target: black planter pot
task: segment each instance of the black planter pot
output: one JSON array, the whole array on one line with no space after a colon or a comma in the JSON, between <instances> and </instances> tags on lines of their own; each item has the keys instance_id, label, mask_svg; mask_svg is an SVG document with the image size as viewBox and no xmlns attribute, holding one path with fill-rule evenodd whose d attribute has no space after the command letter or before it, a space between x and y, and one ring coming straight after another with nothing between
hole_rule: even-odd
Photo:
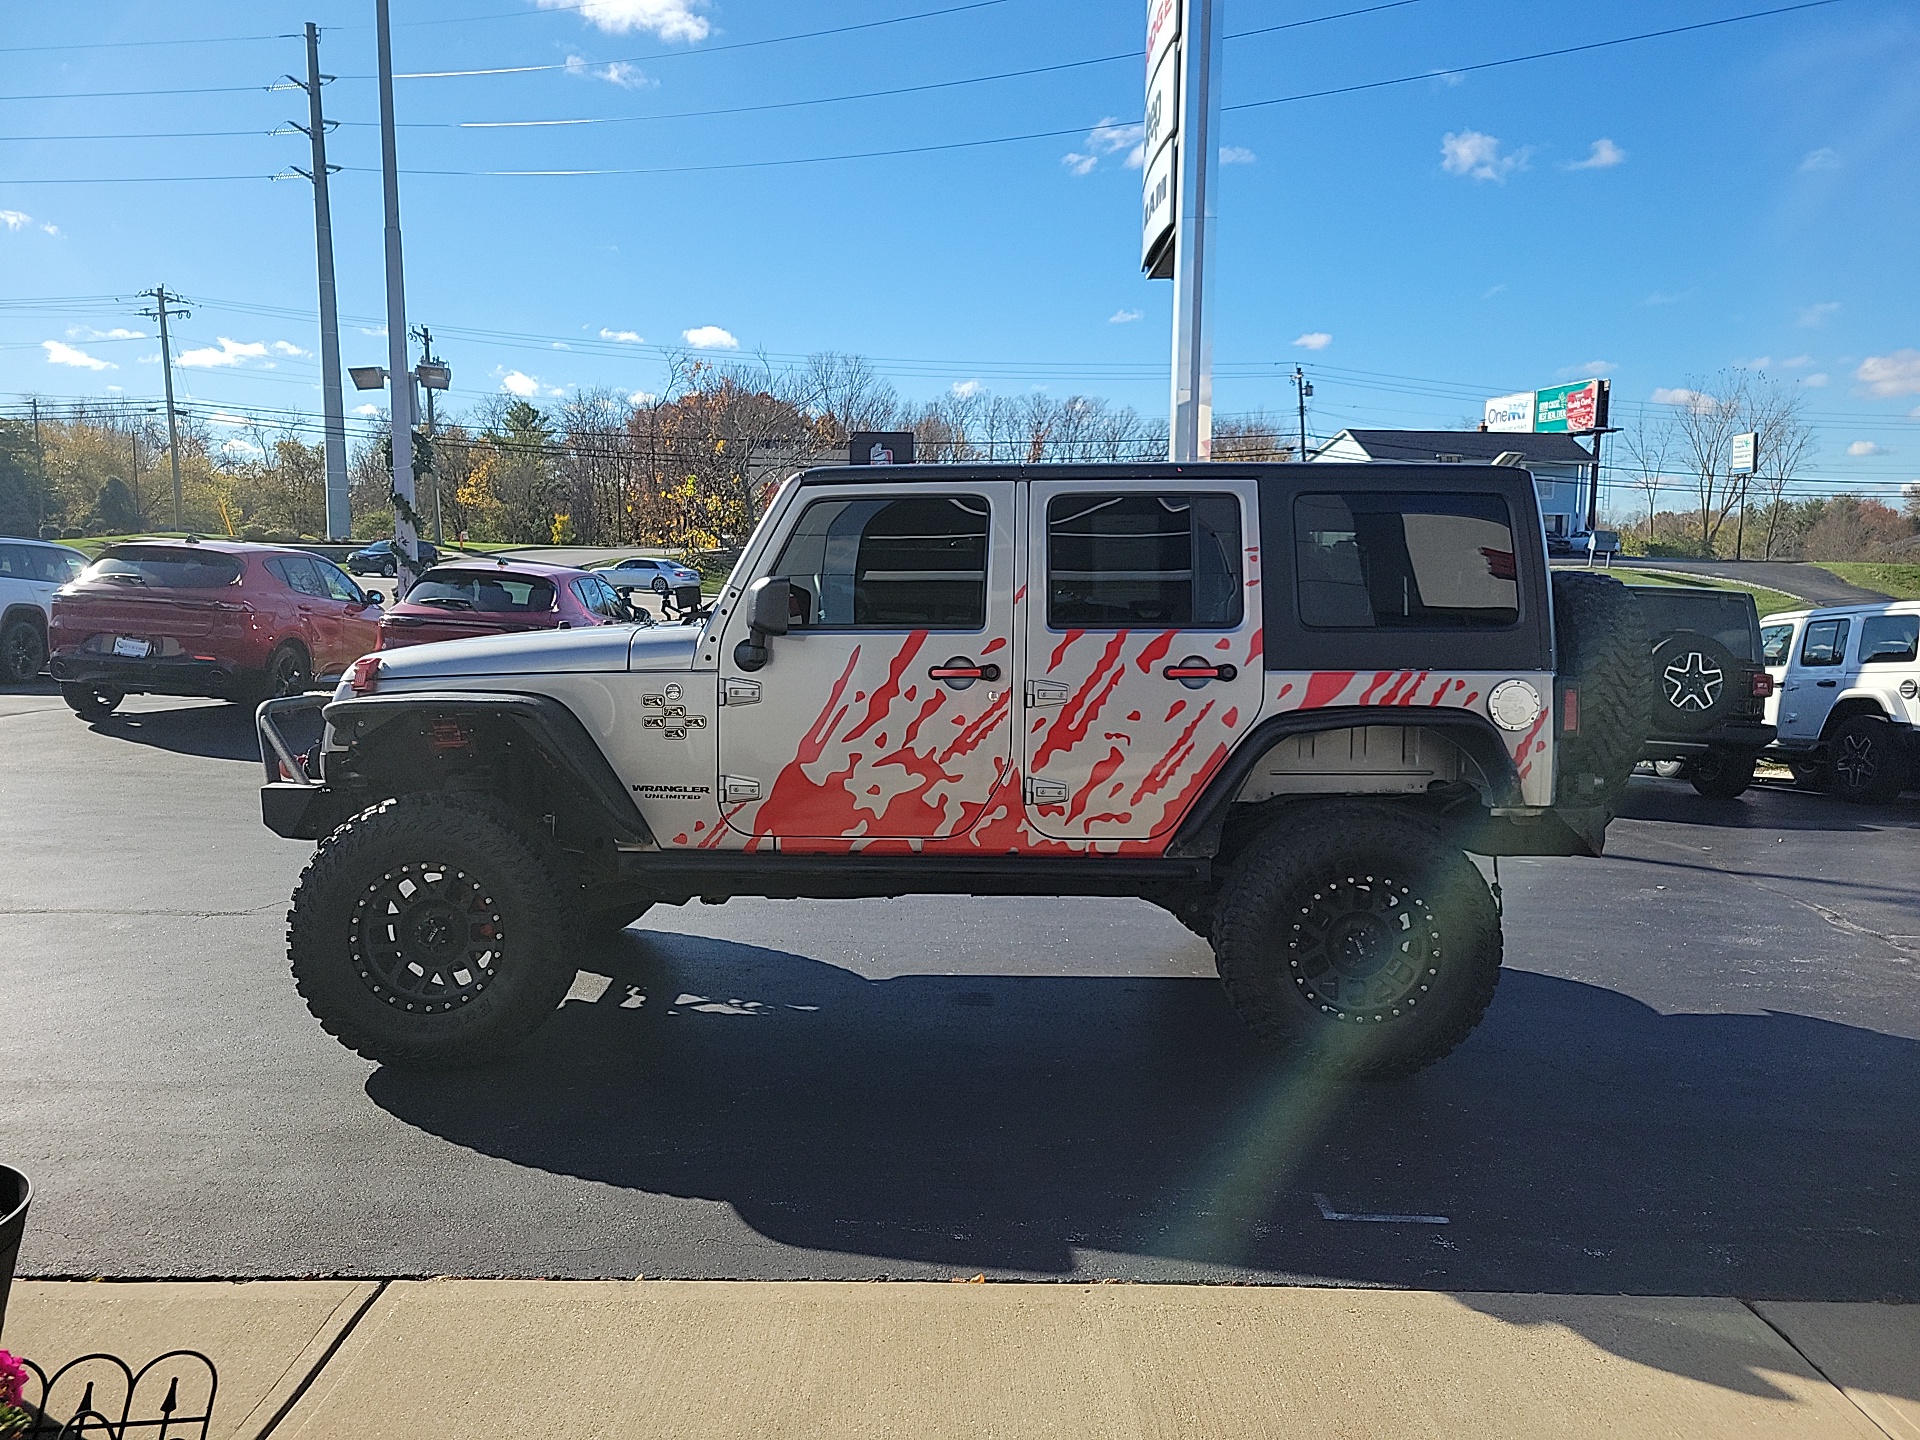
<instances>
[{"instance_id":1,"label":"black planter pot","mask_svg":"<svg viewBox=\"0 0 1920 1440\"><path fill-rule=\"evenodd\" d=\"M0 1164L0 1334L4 1334L4 1323L8 1297L31 1197L31 1186L25 1174Z\"/></svg>"}]
</instances>

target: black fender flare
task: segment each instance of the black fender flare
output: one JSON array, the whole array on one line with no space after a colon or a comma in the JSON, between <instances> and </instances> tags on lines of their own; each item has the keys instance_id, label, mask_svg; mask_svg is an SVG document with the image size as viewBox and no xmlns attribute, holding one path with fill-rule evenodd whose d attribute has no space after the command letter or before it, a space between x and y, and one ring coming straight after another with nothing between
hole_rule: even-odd
<instances>
[{"instance_id":1,"label":"black fender flare","mask_svg":"<svg viewBox=\"0 0 1920 1440\"><path fill-rule=\"evenodd\" d=\"M322 713L333 732L357 743L402 717L463 717L496 720L515 728L572 784L582 802L593 807L619 843L652 847L658 843L626 788L576 714L562 702L550 696L508 692L426 691L353 697L329 702Z\"/></svg>"},{"instance_id":2,"label":"black fender flare","mask_svg":"<svg viewBox=\"0 0 1920 1440\"><path fill-rule=\"evenodd\" d=\"M1478 765L1493 788L1492 803L1501 806L1520 805L1520 777L1503 740L1489 719L1466 710L1423 707L1367 707L1351 706L1292 711L1260 722L1241 741L1184 817L1164 853L1169 858L1204 858L1216 854L1231 805L1262 756L1278 741L1303 734L1378 726L1423 727L1442 731Z\"/></svg>"}]
</instances>

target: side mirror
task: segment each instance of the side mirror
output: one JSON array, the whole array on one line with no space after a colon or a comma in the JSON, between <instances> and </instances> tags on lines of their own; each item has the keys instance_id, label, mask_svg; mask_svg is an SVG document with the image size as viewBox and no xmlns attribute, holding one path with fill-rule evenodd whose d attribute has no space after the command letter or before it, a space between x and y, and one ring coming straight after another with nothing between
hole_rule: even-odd
<instances>
[{"instance_id":1,"label":"side mirror","mask_svg":"<svg viewBox=\"0 0 1920 1440\"><path fill-rule=\"evenodd\" d=\"M751 671L763 668L771 657L765 641L770 636L788 634L792 586L786 577L763 577L749 586L744 600L750 635L735 646L734 657L741 669Z\"/></svg>"}]
</instances>

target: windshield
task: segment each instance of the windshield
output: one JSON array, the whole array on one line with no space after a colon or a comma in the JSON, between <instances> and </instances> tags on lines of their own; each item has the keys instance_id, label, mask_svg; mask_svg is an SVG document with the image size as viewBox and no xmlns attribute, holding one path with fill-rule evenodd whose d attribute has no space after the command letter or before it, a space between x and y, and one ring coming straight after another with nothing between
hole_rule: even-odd
<instances>
[{"instance_id":1,"label":"windshield","mask_svg":"<svg viewBox=\"0 0 1920 1440\"><path fill-rule=\"evenodd\" d=\"M449 570L429 570L406 596L408 603L450 609L495 613L544 613L554 609L556 594L554 586L546 579L506 573L478 573Z\"/></svg>"},{"instance_id":2,"label":"windshield","mask_svg":"<svg viewBox=\"0 0 1920 1440\"><path fill-rule=\"evenodd\" d=\"M185 547L125 547L111 548L86 571L86 578L127 585L166 589L220 589L238 581L242 568L235 557L217 552L196 550Z\"/></svg>"}]
</instances>

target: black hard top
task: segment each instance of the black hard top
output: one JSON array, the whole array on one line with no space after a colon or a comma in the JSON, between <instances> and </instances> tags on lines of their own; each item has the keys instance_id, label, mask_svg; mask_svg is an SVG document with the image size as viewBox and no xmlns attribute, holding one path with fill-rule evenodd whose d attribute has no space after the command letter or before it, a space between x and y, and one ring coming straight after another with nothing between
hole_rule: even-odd
<instances>
[{"instance_id":1,"label":"black hard top","mask_svg":"<svg viewBox=\"0 0 1920 1440\"><path fill-rule=\"evenodd\" d=\"M1593 454L1567 434L1550 432L1442 431L1351 429L1344 432L1376 461L1434 461L1439 455L1459 455L1466 461L1490 462L1503 453L1521 453L1527 462L1547 464L1592 464Z\"/></svg>"},{"instance_id":2,"label":"black hard top","mask_svg":"<svg viewBox=\"0 0 1920 1440\"><path fill-rule=\"evenodd\" d=\"M921 463L900 465L849 465L812 468L798 474L802 485L869 484L950 484L969 481L1119 480L1199 484L1226 479L1283 480L1297 486L1304 481L1331 489L1403 488L1412 482L1429 491L1474 491L1510 485L1528 473L1515 467L1457 463L1376 461L1355 463L1227 462L1172 463L1168 462Z\"/></svg>"}]
</instances>

